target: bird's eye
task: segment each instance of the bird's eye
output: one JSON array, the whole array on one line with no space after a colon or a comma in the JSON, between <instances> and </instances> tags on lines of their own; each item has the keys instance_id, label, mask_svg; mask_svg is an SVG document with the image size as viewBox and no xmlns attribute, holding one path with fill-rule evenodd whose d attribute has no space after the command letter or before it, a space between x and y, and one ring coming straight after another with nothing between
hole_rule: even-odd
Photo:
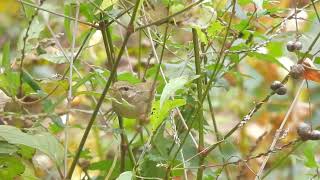
<instances>
[{"instance_id":1,"label":"bird's eye","mask_svg":"<svg viewBox=\"0 0 320 180\"><path fill-rule=\"evenodd\" d=\"M126 87L121 87L121 90L128 91L129 89L129 87L124 86Z\"/></svg>"}]
</instances>

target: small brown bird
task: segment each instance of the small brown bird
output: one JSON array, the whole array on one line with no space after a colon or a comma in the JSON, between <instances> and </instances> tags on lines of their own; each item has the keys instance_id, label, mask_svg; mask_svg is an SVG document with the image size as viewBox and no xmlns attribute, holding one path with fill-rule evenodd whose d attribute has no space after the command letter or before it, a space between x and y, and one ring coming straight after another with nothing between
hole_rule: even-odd
<instances>
[{"instance_id":1,"label":"small brown bird","mask_svg":"<svg viewBox=\"0 0 320 180\"><path fill-rule=\"evenodd\" d=\"M110 90L110 94L112 98L112 107L115 112L123 117L140 120L143 122L149 122L149 117L151 110L151 104L154 98L155 88L151 86L153 83L149 81L136 84L131 84L125 81L119 81L114 83Z\"/></svg>"}]
</instances>

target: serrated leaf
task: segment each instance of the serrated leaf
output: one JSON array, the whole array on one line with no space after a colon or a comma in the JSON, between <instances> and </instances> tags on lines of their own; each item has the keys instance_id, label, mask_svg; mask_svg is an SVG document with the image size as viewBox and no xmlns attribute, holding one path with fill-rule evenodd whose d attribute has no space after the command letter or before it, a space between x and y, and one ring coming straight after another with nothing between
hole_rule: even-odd
<instances>
[{"instance_id":1,"label":"serrated leaf","mask_svg":"<svg viewBox=\"0 0 320 180\"><path fill-rule=\"evenodd\" d=\"M187 76L181 76L177 78L175 78L170 80L168 84L166 84L161 95L160 100L160 108L161 108L166 100L168 100L170 96L174 95L174 93L178 90L183 88L185 84L199 77L200 76L195 76L191 77Z\"/></svg>"},{"instance_id":2,"label":"serrated leaf","mask_svg":"<svg viewBox=\"0 0 320 180\"><path fill-rule=\"evenodd\" d=\"M161 123L168 115L170 110L174 108L182 106L186 104L186 101L183 99L177 99L173 100L168 100L164 103L162 107L160 109L160 101L156 101L153 103L151 116L150 119L153 129L156 129Z\"/></svg>"},{"instance_id":3,"label":"serrated leaf","mask_svg":"<svg viewBox=\"0 0 320 180\"><path fill-rule=\"evenodd\" d=\"M41 151L46 154L53 160L58 164L62 164L64 156L64 151L62 146L56 138L49 133L45 132L33 135L26 133L23 132L19 129L15 127L6 125L1 125L0 128L0 137L1 137L7 141L8 143L13 144L23 145L31 147Z\"/></svg>"}]
</instances>

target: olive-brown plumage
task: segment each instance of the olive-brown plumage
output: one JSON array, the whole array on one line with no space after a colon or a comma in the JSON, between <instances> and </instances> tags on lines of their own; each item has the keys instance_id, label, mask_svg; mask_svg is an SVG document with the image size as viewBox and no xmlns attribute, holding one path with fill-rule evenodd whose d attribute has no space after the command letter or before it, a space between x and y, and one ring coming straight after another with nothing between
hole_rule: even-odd
<instances>
[{"instance_id":1,"label":"olive-brown plumage","mask_svg":"<svg viewBox=\"0 0 320 180\"><path fill-rule=\"evenodd\" d=\"M115 112L123 117L145 121L148 121L151 110L151 104L154 98L155 91L152 87L152 82L146 82L135 84L131 84L125 81L119 81L114 83L110 90L110 94L113 98L112 101L112 107Z\"/></svg>"}]
</instances>

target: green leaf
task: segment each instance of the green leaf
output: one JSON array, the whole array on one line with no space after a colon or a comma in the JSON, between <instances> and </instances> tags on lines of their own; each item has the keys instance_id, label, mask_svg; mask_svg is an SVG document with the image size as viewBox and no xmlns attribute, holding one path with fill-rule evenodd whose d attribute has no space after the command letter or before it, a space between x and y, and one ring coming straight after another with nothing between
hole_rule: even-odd
<instances>
[{"instance_id":1,"label":"green leaf","mask_svg":"<svg viewBox=\"0 0 320 180\"><path fill-rule=\"evenodd\" d=\"M19 82L19 74L18 72L11 71L1 74L0 75L0 87L8 91L10 97L11 96L15 96L18 90Z\"/></svg>"},{"instance_id":2,"label":"green leaf","mask_svg":"<svg viewBox=\"0 0 320 180\"><path fill-rule=\"evenodd\" d=\"M2 67L4 67L5 72L7 72L11 69L10 66L10 42L8 42L4 44L2 54Z\"/></svg>"},{"instance_id":3,"label":"green leaf","mask_svg":"<svg viewBox=\"0 0 320 180\"><path fill-rule=\"evenodd\" d=\"M38 57L43 59L45 60L53 63L58 64L68 63L69 61L65 58L64 54L60 51L57 52L48 54L42 54ZM70 53L66 53L66 56L72 57L70 55Z\"/></svg>"},{"instance_id":4,"label":"green leaf","mask_svg":"<svg viewBox=\"0 0 320 180\"><path fill-rule=\"evenodd\" d=\"M118 0L103 0L103 1L100 7L103 11L104 10L109 7L115 4L115 2L116 4Z\"/></svg>"},{"instance_id":5,"label":"green leaf","mask_svg":"<svg viewBox=\"0 0 320 180\"><path fill-rule=\"evenodd\" d=\"M131 171L128 171L121 173L117 179L115 180L131 180L133 176L133 175Z\"/></svg>"},{"instance_id":6,"label":"green leaf","mask_svg":"<svg viewBox=\"0 0 320 180\"><path fill-rule=\"evenodd\" d=\"M270 42L272 43L268 43L267 48L268 48L268 52L271 54L272 54L273 57L281 57L283 55L282 51L283 47L282 49L282 43L280 42Z\"/></svg>"},{"instance_id":7,"label":"green leaf","mask_svg":"<svg viewBox=\"0 0 320 180\"><path fill-rule=\"evenodd\" d=\"M217 33L221 32L224 27L219 21L216 21L212 23L208 28L208 35L209 37L213 37L217 35Z\"/></svg>"},{"instance_id":8,"label":"green leaf","mask_svg":"<svg viewBox=\"0 0 320 180\"><path fill-rule=\"evenodd\" d=\"M170 80L168 84L166 84L161 95L160 100L160 108L162 107L166 100L167 100L178 90L183 88L185 84L199 77L200 76L195 76L191 77L187 76L181 76L177 78L175 78Z\"/></svg>"},{"instance_id":9,"label":"green leaf","mask_svg":"<svg viewBox=\"0 0 320 180\"><path fill-rule=\"evenodd\" d=\"M124 73L119 73L117 77L118 80L121 81L126 81L131 83L134 84L141 82L140 79L133 75L132 73L128 72L122 72Z\"/></svg>"},{"instance_id":10,"label":"green leaf","mask_svg":"<svg viewBox=\"0 0 320 180\"><path fill-rule=\"evenodd\" d=\"M64 18L64 29L67 37L69 41L72 39L71 24L71 22L69 18ZM64 10L64 15L69 16L71 16L71 4L65 1Z\"/></svg>"},{"instance_id":11,"label":"green leaf","mask_svg":"<svg viewBox=\"0 0 320 180\"><path fill-rule=\"evenodd\" d=\"M204 32L202 32L200 28L196 28L199 38L202 43L207 44L208 42L207 38Z\"/></svg>"},{"instance_id":12,"label":"green leaf","mask_svg":"<svg viewBox=\"0 0 320 180\"><path fill-rule=\"evenodd\" d=\"M89 165L88 170L104 170L110 168L112 164L112 161L104 160L96 162L90 164L90 167Z\"/></svg>"},{"instance_id":13,"label":"green leaf","mask_svg":"<svg viewBox=\"0 0 320 180\"><path fill-rule=\"evenodd\" d=\"M303 150L306 159L305 164L307 167L312 168L318 168L319 166L315 159L315 149L314 145L316 144L311 143L307 143L304 147L304 152Z\"/></svg>"},{"instance_id":14,"label":"green leaf","mask_svg":"<svg viewBox=\"0 0 320 180\"><path fill-rule=\"evenodd\" d=\"M173 13L172 14L180 11L184 9L186 7L184 5L179 3L174 3L176 4L171 5L169 11L171 12L169 13Z\"/></svg>"},{"instance_id":15,"label":"green leaf","mask_svg":"<svg viewBox=\"0 0 320 180\"><path fill-rule=\"evenodd\" d=\"M35 149L31 147L23 145L19 145L20 148L19 149L17 152L19 154L23 157L27 159L31 159L35 153Z\"/></svg>"},{"instance_id":16,"label":"green leaf","mask_svg":"<svg viewBox=\"0 0 320 180\"><path fill-rule=\"evenodd\" d=\"M25 168L20 159L16 157L12 156L0 156L0 177L4 180L11 180L13 179L24 172Z\"/></svg>"},{"instance_id":17,"label":"green leaf","mask_svg":"<svg viewBox=\"0 0 320 180\"><path fill-rule=\"evenodd\" d=\"M168 115L169 111L174 108L182 106L186 104L186 101L183 99L176 99L174 100L168 100L164 103L162 107L160 109L160 101L156 101L153 103L151 116L150 119L153 129L156 129Z\"/></svg>"},{"instance_id":18,"label":"green leaf","mask_svg":"<svg viewBox=\"0 0 320 180\"><path fill-rule=\"evenodd\" d=\"M23 81L27 83L35 92L41 91L41 88L35 80L34 82L34 78L26 71L23 71L23 73L22 77Z\"/></svg>"},{"instance_id":19,"label":"green leaf","mask_svg":"<svg viewBox=\"0 0 320 180\"><path fill-rule=\"evenodd\" d=\"M93 8L91 4L87 3L81 3L80 6L80 14L86 17L88 22L92 22L94 19L94 13L92 11Z\"/></svg>"},{"instance_id":20,"label":"green leaf","mask_svg":"<svg viewBox=\"0 0 320 180\"><path fill-rule=\"evenodd\" d=\"M25 53L27 53L33 50L39 43L38 39L40 35L40 34L44 29L44 24L40 23L37 19L36 17L32 22L32 23L29 30L25 46ZM20 35L17 46L17 50L21 51L23 48L23 44L24 40L23 40L26 34L26 28L24 31L20 33Z\"/></svg>"},{"instance_id":21,"label":"green leaf","mask_svg":"<svg viewBox=\"0 0 320 180\"><path fill-rule=\"evenodd\" d=\"M12 154L18 151L18 150L17 146L13 145L3 141L0 141L0 154Z\"/></svg>"},{"instance_id":22,"label":"green leaf","mask_svg":"<svg viewBox=\"0 0 320 180\"><path fill-rule=\"evenodd\" d=\"M0 128L0 137L1 137L7 141L8 143L13 144L23 145L31 147L41 151L46 154L53 160L58 164L61 164L63 160L64 156L64 151L62 146L56 138L49 133L45 132L37 134L32 135L27 133L22 132L21 130L15 127L6 125L1 125Z\"/></svg>"},{"instance_id":23,"label":"green leaf","mask_svg":"<svg viewBox=\"0 0 320 180\"><path fill-rule=\"evenodd\" d=\"M315 57L314 62L316 64L320 64L320 57Z\"/></svg>"},{"instance_id":24,"label":"green leaf","mask_svg":"<svg viewBox=\"0 0 320 180\"><path fill-rule=\"evenodd\" d=\"M86 76L80 79L79 80L74 86L73 84L72 90L74 94L78 88L89 80L91 80L91 78L96 74L94 73L88 73Z\"/></svg>"}]
</instances>

